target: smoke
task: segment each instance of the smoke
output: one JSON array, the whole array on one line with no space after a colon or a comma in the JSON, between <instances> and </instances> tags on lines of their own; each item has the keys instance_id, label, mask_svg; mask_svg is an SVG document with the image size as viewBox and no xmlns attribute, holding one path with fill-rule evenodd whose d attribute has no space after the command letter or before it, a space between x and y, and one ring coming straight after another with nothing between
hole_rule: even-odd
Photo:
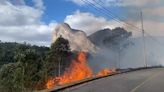
<instances>
[{"instance_id":1,"label":"smoke","mask_svg":"<svg viewBox=\"0 0 164 92\"><path fill-rule=\"evenodd\" d=\"M82 51L94 53L96 49L96 46L89 40L84 32L79 30L71 29L69 25L65 23L61 24L58 24L55 29L53 35L53 41L54 41L60 36L61 36L69 41L71 50L76 51Z\"/></svg>"},{"instance_id":2,"label":"smoke","mask_svg":"<svg viewBox=\"0 0 164 92\"><path fill-rule=\"evenodd\" d=\"M92 54L92 57L90 57L89 63L94 70L97 71L103 68L111 68L109 69L119 68L123 69L127 68L131 68L144 67L146 62L147 66L155 66L164 65L163 60L164 58L161 56L164 55L163 48L164 47L161 47L162 44L159 44L158 40L160 40L164 39L163 37L158 37L157 41L155 41L150 37L146 35L145 38L146 49L144 52L142 33L140 32L137 37L132 35L127 39L126 40L121 42L122 46L120 44L120 47L115 49L109 47L111 46L107 45L105 47L105 44L101 42L107 37L105 36L109 37L112 35L110 35L112 31L113 30L101 30L95 34L93 34L90 36L89 37L91 41L97 44L96 46L98 46L99 50L95 51L97 52L96 54ZM122 45L125 44L127 43L129 44L125 47ZM145 58L146 60L143 59ZM99 39L98 37L99 35ZM163 44L164 45L164 42ZM118 50L119 49L121 50Z\"/></svg>"},{"instance_id":3,"label":"smoke","mask_svg":"<svg viewBox=\"0 0 164 92\"><path fill-rule=\"evenodd\" d=\"M99 47L101 48L97 50L96 53L95 53L90 56L88 62L89 60L89 62L90 67L95 71L93 72L97 72L105 68L110 69L115 69L117 64L117 52L116 54L113 50L105 48L101 47L103 48Z\"/></svg>"},{"instance_id":4,"label":"smoke","mask_svg":"<svg viewBox=\"0 0 164 92\"><path fill-rule=\"evenodd\" d=\"M92 55L93 56L89 59L89 63L94 70L97 71L98 71L103 68L113 69L118 68L124 69L128 68L132 68L145 67L145 63L148 65L146 66L157 66L161 65L163 66L164 64L163 59L164 61L163 54L164 56L163 48L152 40L151 38L147 37L145 38L146 42L146 49L144 53L143 45L143 41L142 37L139 37L135 38L131 37L127 39L133 44L130 44L127 48L123 48L120 52L113 50L115 49L109 49L111 48L101 46L99 50L97 50L97 53ZM146 63L144 60L144 56L146 60ZM158 38L160 39L164 39L164 38Z\"/></svg>"},{"instance_id":5,"label":"smoke","mask_svg":"<svg viewBox=\"0 0 164 92\"><path fill-rule=\"evenodd\" d=\"M112 33L112 30L108 29L109 30L104 30L96 31L99 33L95 34L97 35L93 34L87 37L85 33L82 31L71 29L69 25L67 24L59 24L55 29L53 36L53 41L55 41L61 34L62 36L62 37L69 40L70 44L71 50L80 51L84 51L90 53L88 60L88 62L91 68L93 69L94 73L95 73L105 68L110 69L123 68L121 69L130 68L144 67L145 65L144 57L146 58L146 62L148 66L164 65L162 55L164 54L162 48L161 47L156 45L153 40L149 37L147 37L145 38L146 42L146 49L144 53L143 44L143 40L141 36L135 37L132 36L125 40L120 43L122 44L127 43L129 44L125 47L124 48L121 44L120 46L119 48L111 48L110 45L106 45L106 44L102 43L106 37L110 37ZM107 43L107 44L111 44L112 43ZM163 38L158 38L161 39Z\"/></svg>"}]
</instances>

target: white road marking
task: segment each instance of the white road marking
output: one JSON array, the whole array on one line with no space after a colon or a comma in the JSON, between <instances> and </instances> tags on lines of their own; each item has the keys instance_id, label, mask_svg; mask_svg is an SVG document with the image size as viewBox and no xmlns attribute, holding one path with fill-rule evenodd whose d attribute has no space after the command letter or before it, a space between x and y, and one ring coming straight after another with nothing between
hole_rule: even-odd
<instances>
[{"instance_id":1,"label":"white road marking","mask_svg":"<svg viewBox=\"0 0 164 92\"><path fill-rule=\"evenodd\" d=\"M144 81L140 84L130 91L130 92L134 92L139 88L145 84L147 82L159 74L159 72L158 72L154 74Z\"/></svg>"}]
</instances>

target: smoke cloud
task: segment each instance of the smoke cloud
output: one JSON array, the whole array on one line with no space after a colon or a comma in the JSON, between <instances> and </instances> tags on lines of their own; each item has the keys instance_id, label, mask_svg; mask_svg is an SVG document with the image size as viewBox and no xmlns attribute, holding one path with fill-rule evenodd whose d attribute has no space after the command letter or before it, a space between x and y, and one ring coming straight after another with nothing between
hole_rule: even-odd
<instances>
[{"instance_id":1,"label":"smoke cloud","mask_svg":"<svg viewBox=\"0 0 164 92\"><path fill-rule=\"evenodd\" d=\"M88 39L86 34L85 33L85 32L79 30L71 29L69 25L65 23L61 24L58 24L55 29L53 35L53 41L54 41L59 37L61 36L69 41L71 50L80 51L90 52L94 53L96 49L96 46Z\"/></svg>"},{"instance_id":2,"label":"smoke cloud","mask_svg":"<svg viewBox=\"0 0 164 92\"><path fill-rule=\"evenodd\" d=\"M120 47L115 49L109 47L111 46L103 43L100 43L107 37L112 37L113 33L111 32L114 31L109 29L105 31L103 30L95 31L99 33L95 34L97 35L93 34L87 37L85 33L85 32L78 30L72 29L68 24L64 23L65 24L61 24L57 25L54 31L53 37L53 41L55 41L61 34L63 38L68 39L68 40L70 43L71 49L77 51L84 51L90 53L89 58L88 57L89 64L94 71L95 72L97 72L105 68L111 69L120 68L132 68L143 67L145 66L144 57L146 58L146 62L148 66L164 65L162 55L164 54L162 49L160 46L156 46L155 47L156 43L153 43L151 38L147 37L145 38L146 42L146 50L144 53L143 44L143 40L141 36L135 37L131 36L127 39L126 40L121 42L121 44L128 43L129 43L128 46L124 47L122 46L124 45L120 45ZM159 36L159 39L164 39L164 38L160 38ZM97 42L98 44L94 43ZM111 43L106 43L109 44ZM92 36L92 40L91 38ZM145 57L144 55L145 53Z\"/></svg>"}]
</instances>

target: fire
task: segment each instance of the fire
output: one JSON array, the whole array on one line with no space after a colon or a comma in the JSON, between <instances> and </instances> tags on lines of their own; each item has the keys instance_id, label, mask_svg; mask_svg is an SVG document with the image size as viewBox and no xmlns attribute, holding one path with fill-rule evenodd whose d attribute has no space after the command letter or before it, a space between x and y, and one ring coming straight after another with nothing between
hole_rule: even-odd
<instances>
[{"instance_id":1,"label":"fire","mask_svg":"<svg viewBox=\"0 0 164 92\"><path fill-rule=\"evenodd\" d=\"M51 88L56 85L61 85L72 82L81 80L83 79L92 77L93 73L92 75L92 71L88 65L87 66L86 59L86 54L83 52L79 52L78 55L77 59L73 60L69 68L68 67L68 71L67 69L62 76L53 78L49 80L48 79L47 85L46 83L47 88Z\"/></svg>"},{"instance_id":2,"label":"fire","mask_svg":"<svg viewBox=\"0 0 164 92\"><path fill-rule=\"evenodd\" d=\"M113 73L114 72L108 69L105 69L103 70L99 72L98 72L97 76L102 76Z\"/></svg>"},{"instance_id":3,"label":"fire","mask_svg":"<svg viewBox=\"0 0 164 92\"><path fill-rule=\"evenodd\" d=\"M54 86L55 86L54 81L54 79L50 79L50 81L49 79L46 85L46 86L48 89Z\"/></svg>"},{"instance_id":4,"label":"fire","mask_svg":"<svg viewBox=\"0 0 164 92\"><path fill-rule=\"evenodd\" d=\"M93 73L91 69L87 64L86 58L86 54L83 52L79 52L77 58L74 60L72 62L68 69L64 72L64 74L59 77L56 77L49 79L46 85L47 88L49 89L53 87L58 85L62 85L73 82L85 79L85 78L89 78L93 77ZM103 70L97 74L97 76L101 76L106 75L112 73L112 71L107 69L105 69Z\"/></svg>"}]
</instances>

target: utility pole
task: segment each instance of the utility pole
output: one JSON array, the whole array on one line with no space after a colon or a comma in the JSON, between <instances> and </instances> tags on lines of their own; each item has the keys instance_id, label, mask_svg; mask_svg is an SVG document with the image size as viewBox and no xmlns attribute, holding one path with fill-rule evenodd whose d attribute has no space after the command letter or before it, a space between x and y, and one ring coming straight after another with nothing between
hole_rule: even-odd
<instances>
[{"instance_id":1,"label":"utility pole","mask_svg":"<svg viewBox=\"0 0 164 92\"><path fill-rule=\"evenodd\" d=\"M121 66L120 62L121 64L121 43L119 43L119 47L118 56L118 66L119 70L121 68L120 64Z\"/></svg>"},{"instance_id":2,"label":"utility pole","mask_svg":"<svg viewBox=\"0 0 164 92\"><path fill-rule=\"evenodd\" d=\"M147 67L147 63L146 52L146 48L145 39L145 35L143 23L143 17L142 10L140 14L141 18L141 21L142 33L143 44L143 48L144 60L144 66Z\"/></svg>"},{"instance_id":3,"label":"utility pole","mask_svg":"<svg viewBox=\"0 0 164 92\"><path fill-rule=\"evenodd\" d=\"M58 76L60 76L61 72L61 58L58 62Z\"/></svg>"}]
</instances>

